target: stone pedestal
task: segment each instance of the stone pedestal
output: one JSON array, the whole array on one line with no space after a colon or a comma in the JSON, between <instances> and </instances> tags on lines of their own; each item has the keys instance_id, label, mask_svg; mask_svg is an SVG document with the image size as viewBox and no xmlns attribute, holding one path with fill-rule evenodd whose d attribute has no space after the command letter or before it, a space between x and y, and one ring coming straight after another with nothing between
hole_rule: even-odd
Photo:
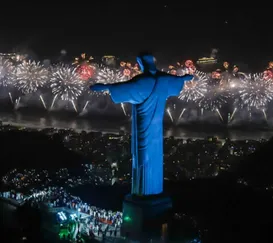
<instances>
[{"instance_id":1,"label":"stone pedestal","mask_svg":"<svg viewBox=\"0 0 273 243\"><path fill-rule=\"evenodd\" d=\"M162 236L162 232L164 234L167 228L167 224L170 214L172 207L172 202L170 198L163 195L151 196L147 196L139 197L141 196L127 195L123 203L123 223L121 229L121 234L125 237L131 240L135 240L140 241L145 238L153 238L152 234L157 238Z\"/></svg>"}]
</instances>

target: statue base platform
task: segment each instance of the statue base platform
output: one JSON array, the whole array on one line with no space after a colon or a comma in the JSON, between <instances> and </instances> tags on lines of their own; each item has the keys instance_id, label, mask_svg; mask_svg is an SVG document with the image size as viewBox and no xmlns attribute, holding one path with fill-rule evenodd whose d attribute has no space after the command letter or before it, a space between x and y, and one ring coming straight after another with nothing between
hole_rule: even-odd
<instances>
[{"instance_id":1,"label":"statue base platform","mask_svg":"<svg viewBox=\"0 0 273 243\"><path fill-rule=\"evenodd\" d=\"M166 232L167 228L167 222L171 215L172 203L171 199L163 195L147 196L143 196L127 195L124 200L123 205L123 222L121 228L121 235L132 240L136 240L138 241L144 238L148 238L152 237L151 233L157 238L158 236L163 237Z\"/></svg>"}]
</instances>

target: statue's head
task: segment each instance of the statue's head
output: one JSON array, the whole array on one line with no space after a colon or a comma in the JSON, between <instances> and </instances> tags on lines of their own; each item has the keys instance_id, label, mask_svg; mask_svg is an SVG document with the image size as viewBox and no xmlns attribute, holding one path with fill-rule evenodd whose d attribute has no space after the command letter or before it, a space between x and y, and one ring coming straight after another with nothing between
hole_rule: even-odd
<instances>
[{"instance_id":1,"label":"statue's head","mask_svg":"<svg viewBox=\"0 0 273 243\"><path fill-rule=\"evenodd\" d=\"M156 67L155 63L156 59L155 58L152 54L145 53L140 55L137 58L137 63L139 64L140 70L144 73L151 72L149 73L155 74L157 70Z\"/></svg>"}]
</instances>

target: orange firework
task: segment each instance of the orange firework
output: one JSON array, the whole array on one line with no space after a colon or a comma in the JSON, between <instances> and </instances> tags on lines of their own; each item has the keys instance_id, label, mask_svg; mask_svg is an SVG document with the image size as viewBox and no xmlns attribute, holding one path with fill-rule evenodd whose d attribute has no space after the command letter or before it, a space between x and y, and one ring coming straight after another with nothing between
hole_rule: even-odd
<instances>
[{"instance_id":1,"label":"orange firework","mask_svg":"<svg viewBox=\"0 0 273 243\"><path fill-rule=\"evenodd\" d=\"M134 71L138 72L139 70L139 65L136 63L133 68Z\"/></svg>"},{"instance_id":2,"label":"orange firework","mask_svg":"<svg viewBox=\"0 0 273 243\"><path fill-rule=\"evenodd\" d=\"M226 71L229 67L229 64L226 60L223 64L223 65Z\"/></svg>"},{"instance_id":3,"label":"orange firework","mask_svg":"<svg viewBox=\"0 0 273 243\"><path fill-rule=\"evenodd\" d=\"M273 80L273 71L272 73L271 69L268 69L264 71L263 74L263 79L267 81L269 80Z\"/></svg>"},{"instance_id":4,"label":"orange firework","mask_svg":"<svg viewBox=\"0 0 273 243\"><path fill-rule=\"evenodd\" d=\"M130 77L131 75L131 70L129 68L125 68L123 71L123 75L127 77Z\"/></svg>"},{"instance_id":5,"label":"orange firework","mask_svg":"<svg viewBox=\"0 0 273 243\"><path fill-rule=\"evenodd\" d=\"M123 67L127 66L126 65L126 62L122 61L121 63L120 61L120 66Z\"/></svg>"},{"instance_id":6,"label":"orange firework","mask_svg":"<svg viewBox=\"0 0 273 243\"><path fill-rule=\"evenodd\" d=\"M239 72L239 67L236 65L234 65L233 68L233 72L235 73Z\"/></svg>"},{"instance_id":7,"label":"orange firework","mask_svg":"<svg viewBox=\"0 0 273 243\"><path fill-rule=\"evenodd\" d=\"M126 66L131 69L132 67L132 65L129 61L128 63L127 61Z\"/></svg>"},{"instance_id":8,"label":"orange firework","mask_svg":"<svg viewBox=\"0 0 273 243\"><path fill-rule=\"evenodd\" d=\"M186 60L185 63L186 68L189 68L194 69L195 68L194 64L192 60Z\"/></svg>"},{"instance_id":9,"label":"orange firework","mask_svg":"<svg viewBox=\"0 0 273 243\"><path fill-rule=\"evenodd\" d=\"M80 76L82 80L86 81L93 77L93 76L95 72L95 66L91 65L91 60L95 59L91 56L89 57L84 53L83 53L79 56L81 57L76 57L73 63L73 65L75 65L77 69L77 72Z\"/></svg>"},{"instance_id":10,"label":"orange firework","mask_svg":"<svg viewBox=\"0 0 273 243\"><path fill-rule=\"evenodd\" d=\"M75 58L73 63L71 64L78 66L82 65L83 64L90 64L90 63L94 58L91 56L88 57L85 53L83 53L79 56L81 57L77 57Z\"/></svg>"},{"instance_id":11,"label":"orange firework","mask_svg":"<svg viewBox=\"0 0 273 243\"><path fill-rule=\"evenodd\" d=\"M215 79L221 79L221 73L217 70L213 72L212 73L212 78Z\"/></svg>"},{"instance_id":12,"label":"orange firework","mask_svg":"<svg viewBox=\"0 0 273 243\"><path fill-rule=\"evenodd\" d=\"M196 71L196 68L192 60L186 60L184 66L185 64L185 67L187 71L187 73L192 74Z\"/></svg>"}]
</instances>

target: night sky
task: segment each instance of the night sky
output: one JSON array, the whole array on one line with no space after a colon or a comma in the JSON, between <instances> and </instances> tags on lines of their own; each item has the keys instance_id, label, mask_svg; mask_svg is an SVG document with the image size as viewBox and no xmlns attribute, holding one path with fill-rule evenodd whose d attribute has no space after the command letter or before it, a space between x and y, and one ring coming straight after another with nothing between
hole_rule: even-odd
<instances>
[{"instance_id":1,"label":"night sky","mask_svg":"<svg viewBox=\"0 0 273 243\"><path fill-rule=\"evenodd\" d=\"M248 7L242 8L238 6L225 7L227 2L218 2L220 6L203 7L193 2L186 5L184 1L175 1L176 3L159 3L165 1L159 1L155 4L149 3L151 1L126 1L89 1L89 3L75 1L66 5L41 2L36 5L24 3L24 6L13 6L8 9L11 17L3 17L3 7L2 14L0 45L0 51L5 52L15 50L27 49L40 59L57 57L62 49L66 50L69 57L74 57L83 52L96 56L101 56L105 54L127 57L134 57L141 51L152 51L159 61L169 62L189 58L194 59L209 55L212 48L219 48L219 59L246 64L253 69L266 67L268 61L273 59L273 32L271 15L273 10L265 5L259 9Z\"/></svg>"}]
</instances>

